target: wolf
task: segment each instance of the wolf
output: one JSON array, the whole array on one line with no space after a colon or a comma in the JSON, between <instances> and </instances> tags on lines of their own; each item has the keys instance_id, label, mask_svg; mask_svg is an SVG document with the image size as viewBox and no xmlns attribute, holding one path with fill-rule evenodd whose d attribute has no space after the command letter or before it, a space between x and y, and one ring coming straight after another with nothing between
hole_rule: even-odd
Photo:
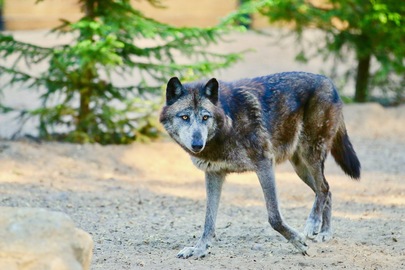
<instances>
[{"instance_id":1,"label":"wolf","mask_svg":"<svg viewBox=\"0 0 405 270\"><path fill-rule=\"evenodd\" d=\"M182 249L176 257L183 258L200 258L207 255L211 240L215 235L215 225L222 187L227 174L251 171L256 173L263 191L270 225L306 256L307 247L306 239L317 241L326 241L332 238L331 220L332 198L329 186L324 175L324 162L329 152L347 175L354 179L359 179L361 166L348 135L343 118L342 109L343 104L333 83L330 79L322 75L300 72L285 72L265 76L229 82L219 81L213 78L205 82L201 81L183 84L175 76L168 81L166 91L166 103L160 114L160 121L170 136L189 154L194 165L205 172L207 201L204 227L202 235L194 246ZM291 163L297 174L315 193L315 200L302 234L287 224L280 212L277 195L274 169L275 165L287 160Z\"/></svg>"}]
</instances>

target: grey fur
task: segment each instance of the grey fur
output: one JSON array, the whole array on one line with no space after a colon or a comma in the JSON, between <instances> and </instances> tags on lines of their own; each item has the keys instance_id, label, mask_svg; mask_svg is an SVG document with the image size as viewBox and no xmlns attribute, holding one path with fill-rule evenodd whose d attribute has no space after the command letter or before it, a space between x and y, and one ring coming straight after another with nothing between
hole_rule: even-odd
<instances>
[{"instance_id":1,"label":"grey fur","mask_svg":"<svg viewBox=\"0 0 405 270\"><path fill-rule=\"evenodd\" d=\"M194 164L206 173L207 204L204 231L195 246L185 248L178 253L179 258L193 257L198 258L206 256L209 244L215 233L215 224L221 191L225 177L228 173L250 171L256 172L263 191L270 225L298 249L301 253L306 254L307 247L305 238L317 241L327 241L332 237L331 224L331 216L332 196L323 171L325 158L330 151L344 171L353 178L360 178L360 164L350 142L343 120L342 103L332 82L324 76L306 73L290 72L226 83L212 79L206 83L199 82L182 85L177 78L172 78L168 84L166 94L166 104L161 113L160 120L169 134L183 149L189 153ZM289 226L282 217L278 204L274 172L274 165L289 159L298 175L315 193L315 201L305 226L304 235Z\"/></svg>"}]
</instances>

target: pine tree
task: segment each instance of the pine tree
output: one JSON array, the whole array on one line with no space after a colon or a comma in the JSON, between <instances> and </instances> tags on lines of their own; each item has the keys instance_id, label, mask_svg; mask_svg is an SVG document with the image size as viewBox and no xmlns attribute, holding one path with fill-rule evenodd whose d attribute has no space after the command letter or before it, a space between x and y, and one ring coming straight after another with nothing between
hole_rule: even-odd
<instances>
[{"instance_id":1,"label":"pine tree","mask_svg":"<svg viewBox=\"0 0 405 270\"><path fill-rule=\"evenodd\" d=\"M348 69L345 76L354 78L356 83L354 101L363 102L370 100L372 89L377 87L390 95L393 102L400 102L405 100L405 93L404 89L405 81L405 69L404 65L405 55L405 26L404 22L405 14L405 6L403 1L391 0L329 0L319 1L297 0L243 0L249 4L254 4L257 12L267 17L271 23L288 23L288 27L297 35L299 44L305 45L297 58L303 60L320 56L327 58L333 57L336 63L347 61L351 52L355 54L356 67ZM314 28L322 31L325 35L323 40L317 40L309 44L302 39L303 29ZM308 47L317 52L308 54ZM373 61L376 69L370 68Z\"/></svg>"},{"instance_id":2,"label":"pine tree","mask_svg":"<svg viewBox=\"0 0 405 270\"><path fill-rule=\"evenodd\" d=\"M75 37L72 43L50 47L42 47L19 41L8 35L0 35L0 55L9 65L0 65L0 76L7 75L2 78L11 78L8 83L24 85L34 90L44 89L41 99L42 107L31 110L21 110L18 115L22 119L39 118L39 137L45 139L61 139L74 142L127 143L145 136L156 136L155 114L160 104L162 87L171 76L179 76L191 80L211 73L215 70L229 66L240 58L240 54L219 54L208 51L207 47L230 29L226 20L216 26L207 28L187 27L176 27L161 23L145 16L131 5L130 0L79 0L84 15L80 20L73 22L63 20L61 25L52 31L56 34L67 34ZM34 71L36 65L44 62L49 63L49 68L38 75L22 71L18 67L24 60ZM137 82L132 85L123 85L113 79L117 74L128 81ZM159 9L161 3L157 0L146 0ZM13 108L0 106L3 113L16 110ZM179 62L179 55L186 57L189 61Z\"/></svg>"}]
</instances>

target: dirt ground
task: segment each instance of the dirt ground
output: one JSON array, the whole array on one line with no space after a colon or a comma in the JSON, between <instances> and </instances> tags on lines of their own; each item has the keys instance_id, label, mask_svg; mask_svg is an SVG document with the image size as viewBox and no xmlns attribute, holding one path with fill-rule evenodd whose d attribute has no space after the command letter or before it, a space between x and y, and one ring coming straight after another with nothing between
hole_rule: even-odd
<instances>
[{"instance_id":1,"label":"dirt ground","mask_svg":"<svg viewBox=\"0 0 405 270\"><path fill-rule=\"evenodd\" d=\"M346 177L333 161L328 159L326 167L326 176L330 184L333 195L333 218L334 238L326 243L309 243L309 256L303 256L295 251L292 245L271 229L267 219L262 191L254 174L230 174L224 187L217 223L217 238L207 257L202 260L185 260L176 258L177 252L185 246L195 243L201 234L205 208L205 190L202 172L194 168L188 156L176 145L168 139L148 144L135 144L123 146L78 145L59 143L40 143L24 140L14 141L0 140L0 206L42 207L70 214L76 225L91 234L95 244L92 269L118 270L125 269L405 269L405 106L385 109L375 104L345 106L344 112L350 136L362 164L362 178L360 182L353 181ZM296 69L317 72L323 61L305 67L293 65L294 50L287 46L277 46L267 51L268 42L263 38L248 34L249 43L240 39L232 49L237 50L253 44L261 54L249 54L241 64L221 74L221 78L230 79ZM277 167L276 174L281 210L287 222L302 231L315 196L297 177L288 163ZM20 106L32 104L33 99L27 91L23 97L12 90L4 94L6 99ZM0 118L0 136L12 135L13 125L10 119ZM23 32L17 36L45 42L37 33ZM228 44L223 49L230 49Z\"/></svg>"},{"instance_id":2,"label":"dirt ground","mask_svg":"<svg viewBox=\"0 0 405 270\"><path fill-rule=\"evenodd\" d=\"M326 243L309 243L309 256L302 256L284 239L272 230L267 222L264 200L255 174L230 174L224 188L217 224L217 239L213 244L209 256L201 260L185 260L176 258L176 254L183 246L193 244L201 233L204 216L205 200L203 173L193 167L188 157L179 147L169 140L146 144L134 144L126 146L79 145L59 143L38 143L27 141L0 141L0 204L4 206L41 207L68 213L77 225L91 234L95 243L92 269L405 269L405 106L385 109L375 104L346 106L345 115L350 135L363 167L361 182L350 181L331 160L327 161L326 174L332 189L334 204L334 238ZM302 230L315 196L295 175L289 164L278 166L276 175L283 215L289 224Z\"/></svg>"}]
</instances>

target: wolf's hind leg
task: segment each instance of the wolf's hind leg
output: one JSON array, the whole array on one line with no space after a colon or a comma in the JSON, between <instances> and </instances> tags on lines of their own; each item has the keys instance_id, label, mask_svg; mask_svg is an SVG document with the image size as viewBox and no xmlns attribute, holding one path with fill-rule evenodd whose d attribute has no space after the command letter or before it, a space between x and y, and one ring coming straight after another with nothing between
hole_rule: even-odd
<instances>
[{"instance_id":1,"label":"wolf's hind leg","mask_svg":"<svg viewBox=\"0 0 405 270\"><path fill-rule=\"evenodd\" d=\"M225 179L225 174L221 173L212 173L206 172L205 176L206 180L206 189L207 197L206 212L204 230L202 235L194 247L186 247L181 250L177 255L178 258L185 258L193 257L197 259L204 257L207 255L209 245L211 240L215 235L215 225L216 219L223 183Z\"/></svg>"},{"instance_id":2,"label":"wolf's hind leg","mask_svg":"<svg viewBox=\"0 0 405 270\"><path fill-rule=\"evenodd\" d=\"M320 233L317 236L314 240L314 241L319 242L325 242L331 239L333 234L332 231L331 225L332 207L332 196L331 192L328 192L328 196L324 207L322 218L322 225Z\"/></svg>"},{"instance_id":3,"label":"wolf's hind leg","mask_svg":"<svg viewBox=\"0 0 405 270\"><path fill-rule=\"evenodd\" d=\"M306 251L308 247L305 242L305 237L291 227L284 221L282 217L279 209L276 189L273 164L271 160L264 160L259 163L257 173L264 195L267 209L268 213L269 222L273 229L274 229L282 235L299 250L302 254L307 255Z\"/></svg>"},{"instance_id":4,"label":"wolf's hind leg","mask_svg":"<svg viewBox=\"0 0 405 270\"><path fill-rule=\"evenodd\" d=\"M297 174L316 194L315 200L310 214L306 222L304 233L306 237L315 241L326 241L332 238L331 225L331 217L332 201L331 194L329 191L329 187L323 174L323 161L319 160L309 165L304 159L300 157L299 153L295 153L290 160ZM316 174L316 178L312 176Z\"/></svg>"}]
</instances>

